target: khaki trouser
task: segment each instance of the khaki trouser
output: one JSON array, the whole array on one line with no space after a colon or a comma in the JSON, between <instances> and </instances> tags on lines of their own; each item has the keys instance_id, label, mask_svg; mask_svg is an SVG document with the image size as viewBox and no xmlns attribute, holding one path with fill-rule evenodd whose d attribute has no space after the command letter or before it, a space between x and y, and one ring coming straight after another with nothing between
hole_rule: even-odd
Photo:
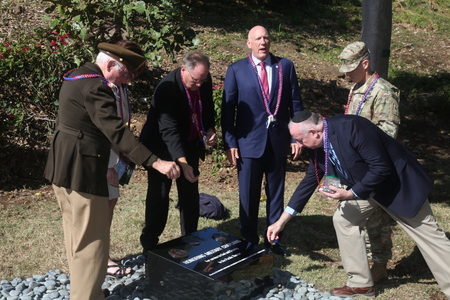
<instances>
[{"instance_id":1,"label":"khaki trouser","mask_svg":"<svg viewBox=\"0 0 450 300\"><path fill-rule=\"evenodd\" d=\"M77 192L69 189L53 186L62 214L65 242L70 274L71 287L70 294L70 300L95 300L104 299L104 295L102 291L101 286L105 279L106 275L109 250L110 220L108 204L108 197L102 197L84 193Z\"/></svg>"},{"instance_id":2,"label":"khaki trouser","mask_svg":"<svg viewBox=\"0 0 450 300\"><path fill-rule=\"evenodd\" d=\"M450 298L450 242L446 236L444 231L439 227L434 217L430 206L427 199L416 216L412 218L406 218L390 211L378 204L374 199L370 198L369 200L355 200L341 201L333 217L333 221L337 236L341 255L344 268L348 275L347 286L354 287L368 287L374 285L369 266L366 253L366 249L364 227L366 220L372 213L374 208L379 206L386 210L391 217L413 238L439 285L446 297Z\"/></svg>"}]
</instances>

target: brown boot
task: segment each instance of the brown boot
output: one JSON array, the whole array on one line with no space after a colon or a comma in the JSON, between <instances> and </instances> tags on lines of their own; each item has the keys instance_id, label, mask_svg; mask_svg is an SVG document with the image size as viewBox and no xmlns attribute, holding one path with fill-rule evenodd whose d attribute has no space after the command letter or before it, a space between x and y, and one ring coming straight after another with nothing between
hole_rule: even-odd
<instances>
[{"instance_id":1,"label":"brown boot","mask_svg":"<svg viewBox=\"0 0 450 300\"><path fill-rule=\"evenodd\" d=\"M373 279L375 284L377 284L383 281L388 279L387 270L387 264L385 263L374 263L371 268L371 271Z\"/></svg>"}]
</instances>

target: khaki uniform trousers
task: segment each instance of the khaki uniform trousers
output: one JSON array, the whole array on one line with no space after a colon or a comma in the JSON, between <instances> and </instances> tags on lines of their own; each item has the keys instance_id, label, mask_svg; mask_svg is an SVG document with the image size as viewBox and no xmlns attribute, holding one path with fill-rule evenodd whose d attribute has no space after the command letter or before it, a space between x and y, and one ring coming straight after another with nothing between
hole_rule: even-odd
<instances>
[{"instance_id":1,"label":"khaki uniform trousers","mask_svg":"<svg viewBox=\"0 0 450 300\"><path fill-rule=\"evenodd\" d=\"M71 287L70 294L70 300L95 300L104 299L104 295L101 288L106 276L108 255L109 253L110 221L108 201L108 197L102 197L84 193L77 192L70 189L53 186L62 214L65 242L70 274Z\"/></svg>"},{"instance_id":2,"label":"khaki uniform trousers","mask_svg":"<svg viewBox=\"0 0 450 300\"><path fill-rule=\"evenodd\" d=\"M364 228L366 221L371 215L374 209L378 206L382 208L413 238L417 245L441 289L448 299L450 296L450 242L446 236L444 231L439 227L427 199L416 216L412 218L406 218L386 209L373 199L369 198L368 200L348 200L340 202L333 217L333 221L338 240L342 260L344 269L348 275L347 286L354 287L368 287L374 285L370 270L366 252L365 233Z\"/></svg>"}]
</instances>

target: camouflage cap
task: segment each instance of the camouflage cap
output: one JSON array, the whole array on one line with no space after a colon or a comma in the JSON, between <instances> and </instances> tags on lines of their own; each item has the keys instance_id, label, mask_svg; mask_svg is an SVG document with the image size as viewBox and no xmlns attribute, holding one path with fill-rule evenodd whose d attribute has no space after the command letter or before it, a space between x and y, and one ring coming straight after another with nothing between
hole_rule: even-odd
<instances>
[{"instance_id":1,"label":"camouflage cap","mask_svg":"<svg viewBox=\"0 0 450 300\"><path fill-rule=\"evenodd\" d=\"M362 60L368 56L370 52L367 48L364 42L354 42L345 47L339 56L342 62L339 72L345 73L353 71L359 64Z\"/></svg>"}]
</instances>

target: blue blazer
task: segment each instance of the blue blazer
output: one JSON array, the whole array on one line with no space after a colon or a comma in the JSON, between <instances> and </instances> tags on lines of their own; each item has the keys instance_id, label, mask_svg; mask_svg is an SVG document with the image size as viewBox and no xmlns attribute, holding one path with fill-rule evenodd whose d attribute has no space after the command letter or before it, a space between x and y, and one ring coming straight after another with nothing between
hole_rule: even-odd
<instances>
[{"instance_id":1,"label":"blue blazer","mask_svg":"<svg viewBox=\"0 0 450 300\"><path fill-rule=\"evenodd\" d=\"M292 116L303 109L302 101L297 77L293 63L289 60L282 58L276 58L270 53L272 68L272 87L269 101L271 113L275 112L278 94L279 74L277 61L281 61L283 79L281 100L277 118L277 125L266 129L267 114L255 70L248 57L240 60L229 66L226 73L222 103L222 131L225 149L239 148L241 157L258 158L262 156L269 136L276 155L287 155L291 139L288 128L288 124Z\"/></svg>"},{"instance_id":2,"label":"blue blazer","mask_svg":"<svg viewBox=\"0 0 450 300\"><path fill-rule=\"evenodd\" d=\"M335 175L341 179L341 183L349 186L360 199L367 199L370 195L381 204L397 214L407 217L414 217L423 205L432 189L433 182L423 167L411 153L399 142L385 133L370 121L363 117L351 115L337 115L327 119L328 125L328 136L330 141L343 169L347 173L347 178L336 170L332 163L328 162L329 175ZM300 212L304 207L317 186L316 174L314 164L314 150L309 150L310 164L306 174L294 193L288 205L296 211ZM317 151L318 171L319 180L324 176L324 150L320 147Z\"/></svg>"}]
</instances>

